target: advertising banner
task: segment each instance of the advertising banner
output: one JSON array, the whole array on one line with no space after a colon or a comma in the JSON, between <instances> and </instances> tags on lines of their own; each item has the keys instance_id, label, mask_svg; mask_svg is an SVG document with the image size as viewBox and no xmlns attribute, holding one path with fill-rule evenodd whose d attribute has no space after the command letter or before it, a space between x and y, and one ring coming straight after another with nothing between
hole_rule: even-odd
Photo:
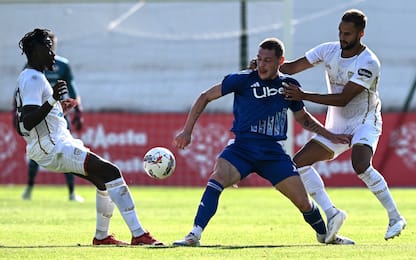
<instances>
[{"instance_id":1,"label":"advertising banner","mask_svg":"<svg viewBox=\"0 0 416 260\"><path fill-rule=\"evenodd\" d=\"M92 151L113 162L120 168L127 182L132 185L204 186L214 166L215 158L233 136L229 130L232 123L232 114L203 114L195 127L192 139L192 144L183 150L174 148L172 144L173 138L181 129L186 119L186 114L166 113L137 114L123 113L84 113L84 129L80 132L73 132L74 136L81 139ZM400 114L384 114L384 128L373 162L375 168L381 172L390 186L398 186L405 187L416 186L416 113ZM25 184L27 180L27 160L24 141L15 131L11 123L12 119L11 113L0 113L0 180L0 184ZM340 187L363 186L362 182L357 177L352 169L349 151L334 160L327 162L316 163L315 167L322 176L327 186ZM177 164L175 172L172 176L164 180L154 180L145 174L142 166L144 154L151 148L157 146L162 146L171 150L175 155ZM36 184L65 184L65 179L62 174L51 173L41 168L36 180ZM312 135L295 124L293 141L294 151L298 150ZM239 186L268 186L268 182L253 174L241 182ZM76 178L78 184L87 184L83 179ZM316 115L323 123L324 115Z\"/></svg>"}]
</instances>

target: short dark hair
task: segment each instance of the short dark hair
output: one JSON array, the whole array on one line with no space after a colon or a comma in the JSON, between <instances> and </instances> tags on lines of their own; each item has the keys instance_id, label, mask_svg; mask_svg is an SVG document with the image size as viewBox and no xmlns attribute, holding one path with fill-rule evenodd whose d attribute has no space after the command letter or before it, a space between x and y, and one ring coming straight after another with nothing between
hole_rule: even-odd
<instances>
[{"instance_id":1,"label":"short dark hair","mask_svg":"<svg viewBox=\"0 0 416 260\"><path fill-rule=\"evenodd\" d=\"M273 50L275 51L275 55L279 58L283 56L284 52L284 45L282 41L277 38L266 38L260 43L259 47L264 49Z\"/></svg>"},{"instance_id":2,"label":"short dark hair","mask_svg":"<svg viewBox=\"0 0 416 260\"><path fill-rule=\"evenodd\" d=\"M342 17L342 22L350 22L354 24L355 28L356 28L361 31L365 29L366 25L367 19L366 15L361 11L357 9L349 9L351 10L347 10Z\"/></svg>"},{"instance_id":3,"label":"short dark hair","mask_svg":"<svg viewBox=\"0 0 416 260\"><path fill-rule=\"evenodd\" d=\"M19 41L19 47L22 51L22 55L24 52L28 58L31 57L32 53L34 49L37 45L46 45L51 44L50 40L52 40L47 38L50 38L50 30L46 29L41 29L37 28L32 31L25 34L23 38Z\"/></svg>"}]
</instances>

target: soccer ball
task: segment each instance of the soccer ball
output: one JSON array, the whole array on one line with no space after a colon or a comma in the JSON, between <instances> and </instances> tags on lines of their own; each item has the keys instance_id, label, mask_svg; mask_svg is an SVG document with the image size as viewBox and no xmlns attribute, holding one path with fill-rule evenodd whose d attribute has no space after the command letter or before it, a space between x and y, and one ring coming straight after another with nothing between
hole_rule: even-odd
<instances>
[{"instance_id":1,"label":"soccer ball","mask_svg":"<svg viewBox=\"0 0 416 260\"><path fill-rule=\"evenodd\" d=\"M147 152L144 157L143 162L144 171L151 177L157 179L164 179L170 176L174 173L176 162L175 158L173 154L169 149L162 147L154 147Z\"/></svg>"}]
</instances>

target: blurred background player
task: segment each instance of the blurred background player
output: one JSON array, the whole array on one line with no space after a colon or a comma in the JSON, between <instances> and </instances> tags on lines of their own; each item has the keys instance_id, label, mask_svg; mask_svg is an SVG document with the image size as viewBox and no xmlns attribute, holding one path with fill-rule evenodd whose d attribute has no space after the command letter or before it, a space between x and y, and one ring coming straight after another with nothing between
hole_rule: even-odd
<instances>
[{"instance_id":1,"label":"blurred background player","mask_svg":"<svg viewBox=\"0 0 416 260\"><path fill-rule=\"evenodd\" d=\"M68 95L71 98L77 100L78 104L74 109L74 111L65 117L68 124L68 129L79 131L82 129L83 125L81 102L80 96L78 94L72 72L68 59L61 56L55 55L55 63L52 70L45 70L45 76L52 86L56 84L58 80L63 80L67 83ZM28 179L27 186L24 191L22 197L26 201L31 199L36 177L40 166L34 161L29 159L28 168ZM84 202L84 198L75 193L75 176L71 173L64 173L69 193L69 201ZM56 36L50 32L50 37L53 42L52 50L56 53L58 40Z\"/></svg>"},{"instance_id":2,"label":"blurred background player","mask_svg":"<svg viewBox=\"0 0 416 260\"><path fill-rule=\"evenodd\" d=\"M293 85L288 86L285 93L289 100L305 100L329 106L325 123L326 128L331 132L348 134L352 135L351 144L335 144L319 134L314 137L299 151L295 155L293 159L297 166L305 187L309 193L325 212L330 220L338 211L326 193L322 179L313 166L313 164L320 161L331 160L347 150L352 149L351 159L353 168L357 175L367 186L387 211L389 222L384 238L388 240L399 235L406 225L406 221L400 214L384 178L372 165L372 161L382 130L381 102L378 95L378 82L380 74L380 62L375 54L365 45L361 43L367 20L366 16L361 10L352 9L344 13L339 24L339 41L323 43L306 52L305 56L293 61L286 62L280 68L281 72L291 75L303 71L321 63L325 65L328 86L328 94L304 92L301 88Z\"/></svg>"}]
</instances>

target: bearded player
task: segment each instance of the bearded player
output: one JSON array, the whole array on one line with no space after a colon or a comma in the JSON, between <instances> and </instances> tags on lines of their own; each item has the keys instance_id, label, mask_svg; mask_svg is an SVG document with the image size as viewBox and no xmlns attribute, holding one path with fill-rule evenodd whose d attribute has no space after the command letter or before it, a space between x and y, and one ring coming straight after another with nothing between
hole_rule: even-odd
<instances>
[{"instance_id":1,"label":"bearded player","mask_svg":"<svg viewBox=\"0 0 416 260\"><path fill-rule=\"evenodd\" d=\"M312 165L317 162L333 159L345 151L352 149L351 159L353 168L357 175L367 186L386 210L389 218L388 226L384 238L388 240L399 235L406 225L405 219L399 212L384 177L373 167L372 161L382 130L381 103L377 90L380 73L380 63L376 55L365 45L361 41L367 21L366 15L360 10L353 9L345 12L339 25L339 41L324 43L306 52L305 56L293 61L284 63L280 68L281 72L291 75L310 68L321 63L325 65L328 89L328 94L309 93L293 85L286 88L286 94L289 100L305 100L321 104L328 105L328 109L325 127L332 132L352 135L351 146L346 144L336 144L319 134L312 138L295 156L293 160L297 166L305 187L309 193L325 212L329 220L338 211L326 193L322 179Z\"/></svg>"}]
</instances>

